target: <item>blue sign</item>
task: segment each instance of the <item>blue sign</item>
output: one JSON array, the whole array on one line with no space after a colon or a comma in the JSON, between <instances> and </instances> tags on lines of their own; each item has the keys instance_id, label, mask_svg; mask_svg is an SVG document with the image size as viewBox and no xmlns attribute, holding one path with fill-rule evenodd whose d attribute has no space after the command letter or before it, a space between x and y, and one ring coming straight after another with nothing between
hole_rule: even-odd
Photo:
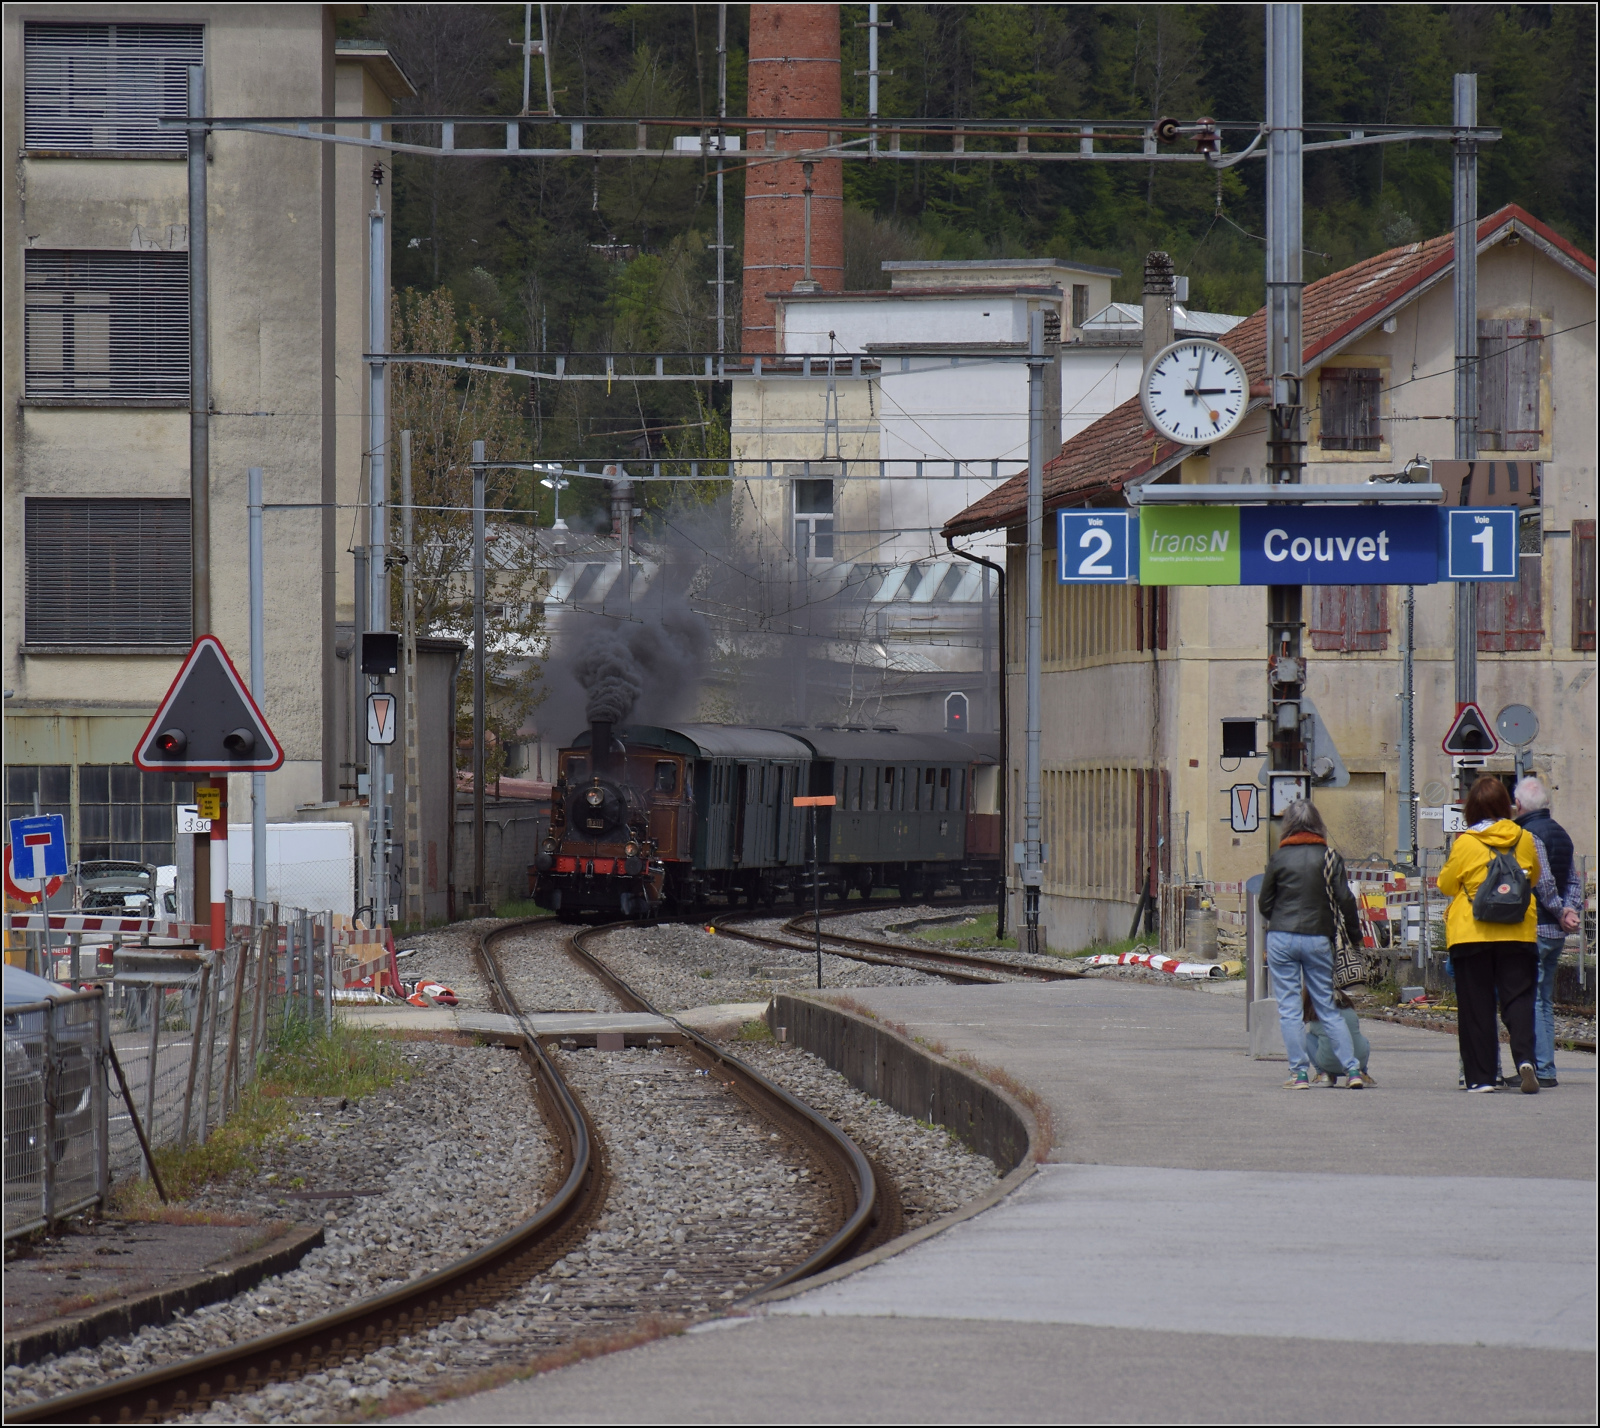
<instances>
[{"instance_id":1,"label":"blue sign","mask_svg":"<svg viewBox=\"0 0 1600 1428\"><path fill-rule=\"evenodd\" d=\"M1302 585L1431 584L1438 579L1438 534L1436 510L1426 507L1247 506L1240 509L1240 585Z\"/></svg>"},{"instance_id":2,"label":"blue sign","mask_svg":"<svg viewBox=\"0 0 1600 1428\"><path fill-rule=\"evenodd\" d=\"M1058 512L1057 546L1059 559L1058 583L1127 583L1130 571L1130 549L1137 532L1130 533L1130 513L1126 511L1096 510L1063 510Z\"/></svg>"},{"instance_id":3,"label":"blue sign","mask_svg":"<svg viewBox=\"0 0 1600 1428\"><path fill-rule=\"evenodd\" d=\"M64 876L69 872L64 817L59 814L47 814L8 820L12 852L12 876L17 879L35 879Z\"/></svg>"},{"instance_id":4,"label":"blue sign","mask_svg":"<svg viewBox=\"0 0 1600 1428\"><path fill-rule=\"evenodd\" d=\"M1451 581L1516 581L1518 577L1518 511L1514 508L1477 508L1463 507L1446 510L1444 578Z\"/></svg>"}]
</instances>

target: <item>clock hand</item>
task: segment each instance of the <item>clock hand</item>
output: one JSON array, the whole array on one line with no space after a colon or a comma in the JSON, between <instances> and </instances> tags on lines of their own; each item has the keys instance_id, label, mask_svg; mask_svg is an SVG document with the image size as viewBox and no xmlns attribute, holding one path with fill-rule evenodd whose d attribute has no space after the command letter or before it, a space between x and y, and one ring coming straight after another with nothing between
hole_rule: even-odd
<instances>
[{"instance_id":1,"label":"clock hand","mask_svg":"<svg viewBox=\"0 0 1600 1428\"><path fill-rule=\"evenodd\" d=\"M1220 394L1225 394L1228 389L1224 388L1195 388L1185 388L1184 395L1193 397L1194 396Z\"/></svg>"}]
</instances>

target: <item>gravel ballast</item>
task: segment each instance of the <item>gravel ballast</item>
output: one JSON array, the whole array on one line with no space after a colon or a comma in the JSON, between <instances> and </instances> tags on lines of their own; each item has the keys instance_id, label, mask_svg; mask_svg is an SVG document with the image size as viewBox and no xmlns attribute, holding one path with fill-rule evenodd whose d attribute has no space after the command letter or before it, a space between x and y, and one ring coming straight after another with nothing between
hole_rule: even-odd
<instances>
[{"instance_id":1,"label":"gravel ballast","mask_svg":"<svg viewBox=\"0 0 1600 1428\"><path fill-rule=\"evenodd\" d=\"M529 1073L519 1056L507 1050L420 1041L407 1044L403 1054L411 1076L356 1103L323 1102L306 1106L288 1132L263 1146L252 1178L214 1185L190 1207L325 1222L326 1244L308 1254L297 1268L239 1296L139 1334L4 1372L7 1408L175 1361L289 1326L429 1272L494 1239L545 1201L554 1165ZM330 1200L301 1199L301 1191L359 1190L380 1192Z\"/></svg>"}]
</instances>

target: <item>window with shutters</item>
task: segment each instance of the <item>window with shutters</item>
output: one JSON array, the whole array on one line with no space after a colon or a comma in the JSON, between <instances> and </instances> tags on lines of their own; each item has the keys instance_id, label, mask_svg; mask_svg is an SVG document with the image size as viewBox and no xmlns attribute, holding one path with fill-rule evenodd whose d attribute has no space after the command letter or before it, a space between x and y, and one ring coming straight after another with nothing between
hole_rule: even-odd
<instances>
[{"instance_id":1,"label":"window with shutters","mask_svg":"<svg viewBox=\"0 0 1600 1428\"><path fill-rule=\"evenodd\" d=\"M191 560L190 505L187 499L34 498L25 503L25 641L28 646L188 646L191 641Z\"/></svg>"},{"instance_id":2,"label":"window with shutters","mask_svg":"<svg viewBox=\"0 0 1600 1428\"><path fill-rule=\"evenodd\" d=\"M204 63L203 26L190 24L28 22L24 29L24 143L33 152L181 158L187 154L187 135L184 129L158 123L162 117L183 117L187 112L188 66Z\"/></svg>"},{"instance_id":3,"label":"window with shutters","mask_svg":"<svg viewBox=\"0 0 1600 1428\"><path fill-rule=\"evenodd\" d=\"M1310 630L1313 649L1319 651L1342 652L1378 651L1387 649L1388 628L1388 588L1380 585L1313 586Z\"/></svg>"},{"instance_id":4,"label":"window with shutters","mask_svg":"<svg viewBox=\"0 0 1600 1428\"><path fill-rule=\"evenodd\" d=\"M1477 584L1477 650L1482 653L1539 650L1543 636L1542 603L1542 556L1521 554L1519 558L1519 578L1517 582L1482 582Z\"/></svg>"},{"instance_id":5,"label":"window with shutters","mask_svg":"<svg viewBox=\"0 0 1600 1428\"><path fill-rule=\"evenodd\" d=\"M1572 622L1571 647L1576 650L1594 651L1596 647L1596 607L1597 585L1596 552L1596 520L1573 520L1571 533L1572 581Z\"/></svg>"},{"instance_id":6,"label":"window with shutters","mask_svg":"<svg viewBox=\"0 0 1600 1428\"><path fill-rule=\"evenodd\" d=\"M25 253L25 397L35 402L186 405L189 398L189 279L187 254L179 252L27 249Z\"/></svg>"},{"instance_id":7,"label":"window with shutters","mask_svg":"<svg viewBox=\"0 0 1600 1428\"><path fill-rule=\"evenodd\" d=\"M1087 285L1074 284L1072 288L1072 314L1071 321L1073 329L1082 329L1089 317L1089 290Z\"/></svg>"},{"instance_id":8,"label":"window with shutters","mask_svg":"<svg viewBox=\"0 0 1600 1428\"><path fill-rule=\"evenodd\" d=\"M1478 372L1478 444L1480 451L1513 452L1538 450L1544 445L1541 409L1541 378L1543 355L1543 323L1537 319L1481 319L1478 324L1479 367Z\"/></svg>"},{"instance_id":9,"label":"window with shutters","mask_svg":"<svg viewBox=\"0 0 1600 1428\"><path fill-rule=\"evenodd\" d=\"M1330 367L1321 369L1319 388L1319 446L1326 451L1378 451L1382 445L1381 426L1382 372L1376 367Z\"/></svg>"}]
</instances>

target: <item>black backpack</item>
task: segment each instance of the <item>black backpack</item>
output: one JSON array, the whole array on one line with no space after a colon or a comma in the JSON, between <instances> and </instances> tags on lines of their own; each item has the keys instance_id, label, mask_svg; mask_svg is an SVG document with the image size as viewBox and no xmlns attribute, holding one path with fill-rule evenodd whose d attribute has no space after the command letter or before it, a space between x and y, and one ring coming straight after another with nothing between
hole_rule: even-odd
<instances>
[{"instance_id":1,"label":"black backpack","mask_svg":"<svg viewBox=\"0 0 1600 1428\"><path fill-rule=\"evenodd\" d=\"M1500 852L1493 857L1474 897L1472 907L1474 919L1479 922L1501 924L1518 924L1525 919L1532 891L1528 876L1509 852Z\"/></svg>"}]
</instances>

